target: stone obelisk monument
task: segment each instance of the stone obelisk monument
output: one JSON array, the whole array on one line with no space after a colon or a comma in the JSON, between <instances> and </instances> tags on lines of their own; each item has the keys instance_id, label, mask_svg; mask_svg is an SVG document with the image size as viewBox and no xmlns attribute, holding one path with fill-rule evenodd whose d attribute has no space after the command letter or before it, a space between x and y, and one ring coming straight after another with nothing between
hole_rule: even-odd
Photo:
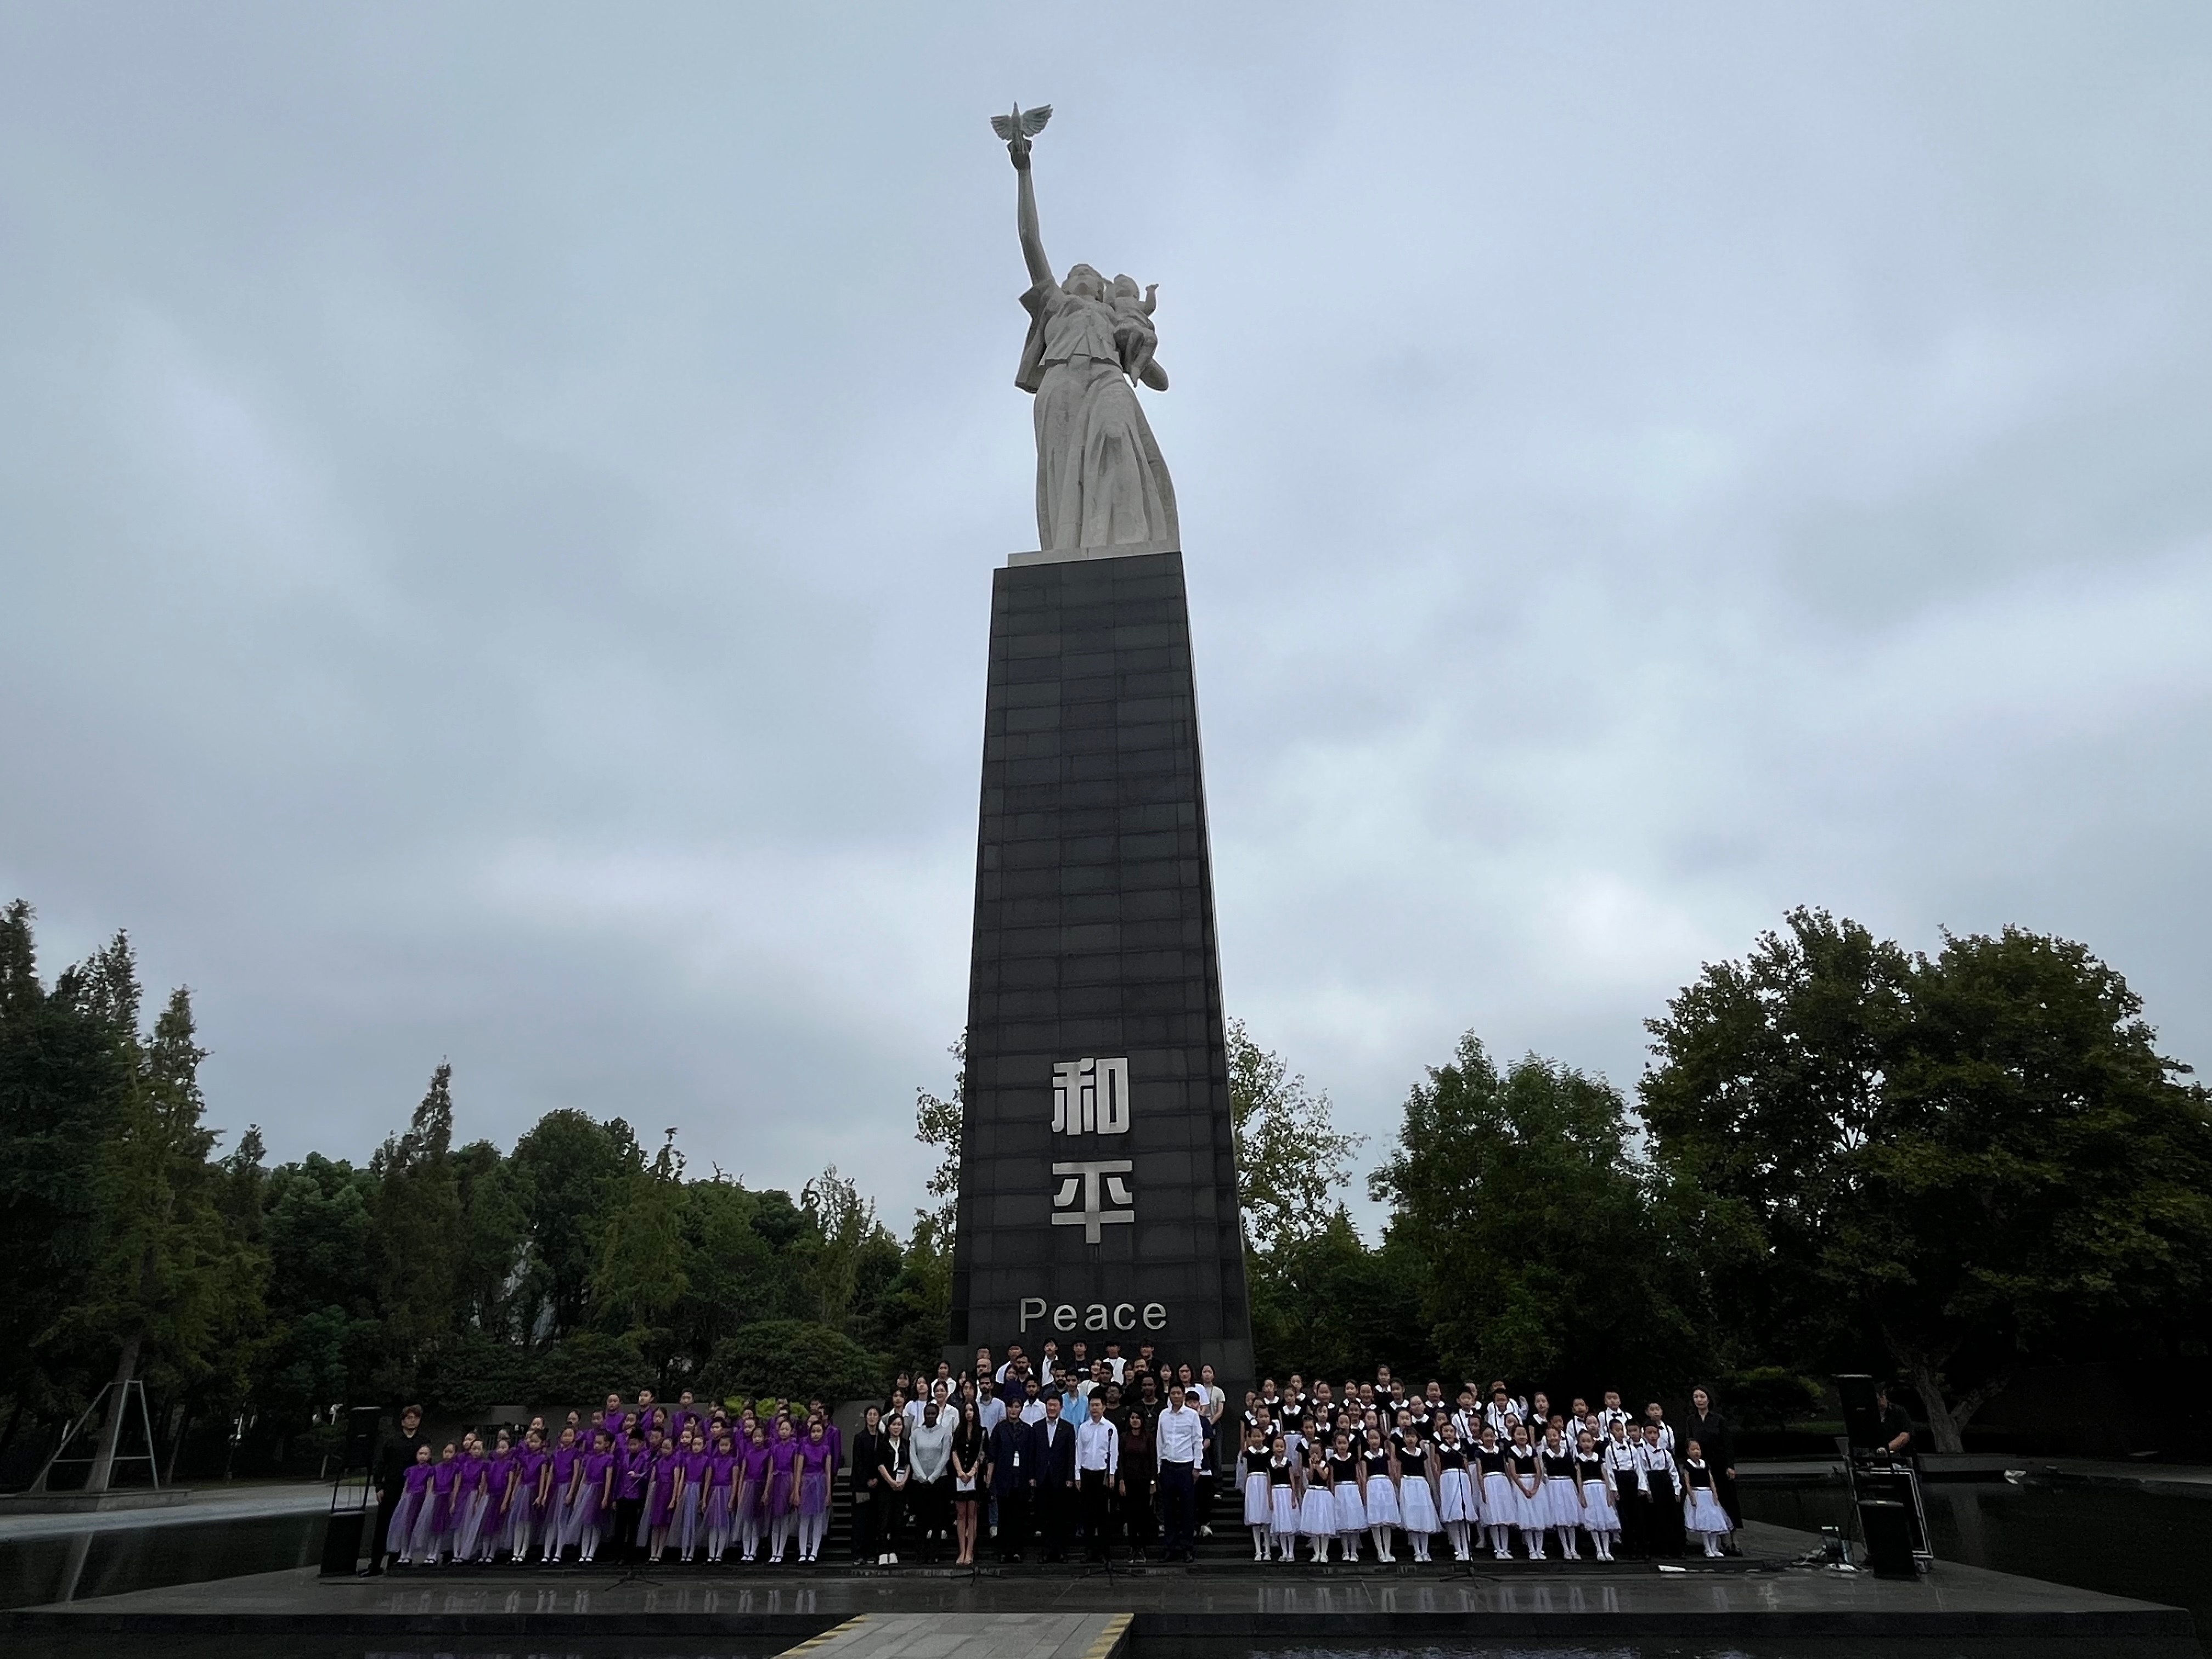
<instances>
[{"instance_id":1,"label":"stone obelisk monument","mask_svg":"<svg viewBox=\"0 0 2212 1659\"><path fill-rule=\"evenodd\" d=\"M1149 1340L1163 1357L1214 1365L1224 1385L1249 1381L1252 1359L1188 606L1173 488L1135 387L1164 391L1149 290L1079 264L1056 279L1042 246L1029 163L1048 107L994 119L1018 173L1018 232L1032 284L1021 300L1030 320L1016 382L1035 397L1039 550L1012 555L994 577L950 1359L964 1370L975 1346L1087 1343L1094 1358L1115 1341L1127 1358Z\"/></svg>"}]
</instances>

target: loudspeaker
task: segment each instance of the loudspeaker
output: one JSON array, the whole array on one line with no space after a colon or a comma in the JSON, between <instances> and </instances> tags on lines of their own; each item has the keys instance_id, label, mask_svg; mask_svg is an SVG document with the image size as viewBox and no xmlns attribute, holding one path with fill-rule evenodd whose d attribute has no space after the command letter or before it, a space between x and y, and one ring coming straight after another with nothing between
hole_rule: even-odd
<instances>
[{"instance_id":1,"label":"loudspeaker","mask_svg":"<svg viewBox=\"0 0 2212 1659\"><path fill-rule=\"evenodd\" d=\"M1906 1504L1892 1499L1868 1499L1859 1504L1859 1515L1871 1570L1876 1577L1912 1579L1918 1576L1912 1550L1911 1514Z\"/></svg>"},{"instance_id":2,"label":"loudspeaker","mask_svg":"<svg viewBox=\"0 0 2212 1659\"><path fill-rule=\"evenodd\" d=\"M343 1449L343 1469L349 1471L368 1468L374 1457L377 1434L382 1415L380 1409L374 1407L353 1407L348 1413L346 1434Z\"/></svg>"},{"instance_id":3,"label":"loudspeaker","mask_svg":"<svg viewBox=\"0 0 2212 1659\"><path fill-rule=\"evenodd\" d=\"M1881 1419L1875 1380L1867 1375L1844 1375L1833 1378L1838 1389L1850 1447L1854 1450L1875 1450L1883 1444L1881 1433Z\"/></svg>"},{"instance_id":4,"label":"loudspeaker","mask_svg":"<svg viewBox=\"0 0 2212 1659\"><path fill-rule=\"evenodd\" d=\"M368 1511L352 1510L332 1512L328 1520L320 1565L320 1576L349 1577L356 1574ZM378 1513L378 1524L385 1524L387 1518Z\"/></svg>"}]
</instances>

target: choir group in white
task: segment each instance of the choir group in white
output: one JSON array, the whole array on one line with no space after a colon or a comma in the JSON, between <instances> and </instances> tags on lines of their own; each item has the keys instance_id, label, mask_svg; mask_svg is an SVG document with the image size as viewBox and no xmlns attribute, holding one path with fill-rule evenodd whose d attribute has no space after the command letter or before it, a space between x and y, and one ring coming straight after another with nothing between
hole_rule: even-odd
<instances>
[{"instance_id":1,"label":"choir group in white","mask_svg":"<svg viewBox=\"0 0 2212 1659\"><path fill-rule=\"evenodd\" d=\"M1293 1561L1303 1540L1314 1562L1328 1561L1334 1546L1346 1562L1358 1561L1363 1537L1382 1563L1395 1562L1396 1534L1404 1533L1415 1562L1430 1562L1433 1539L1442 1533L1459 1562L1486 1545L1496 1558L1547 1559L1550 1545L1565 1559L1580 1559L1584 1539L1598 1560L1612 1561L1623 1540L1634 1554L1674 1554L1686 1536L1717 1557L1732 1527L1718 1485L1720 1472L1694 1439L1680 1444L1656 1404L1638 1423L1610 1392L1596 1411L1577 1399L1567 1413L1553 1413L1545 1396L1512 1397L1498 1383L1488 1403L1478 1407L1471 1389L1449 1407L1432 1382L1425 1396L1377 1407L1357 1398L1340 1407L1322 1382L1315 1396L1275 1395L1272 1383L1248 1401L1236 1474L1255 1561Z\"/></svg>"}]
</instances>

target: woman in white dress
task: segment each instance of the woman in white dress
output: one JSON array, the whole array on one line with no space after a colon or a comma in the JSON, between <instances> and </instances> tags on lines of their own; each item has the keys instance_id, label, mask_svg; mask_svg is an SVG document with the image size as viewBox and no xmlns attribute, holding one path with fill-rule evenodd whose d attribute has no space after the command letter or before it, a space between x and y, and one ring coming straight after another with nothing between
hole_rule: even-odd
<instances>
[{"instance_id":1,"label":"woman in white dress","mask_svg":"<svg viewBox=\"0 0 2212 1659\"><path fill-rule=\"evenodd\" d=\"M1543 1478L1541 1494L1547 1528L1556 1536L1563 1558L1579 1560L1578 1536L1583 1517L1582 1495L1573 1450L1558 1428L1547 1430L1539 1453Z\"/></svg>"},{"instance_id":2,"label":"woman in white dress","mask_svg":"<svg viewBox=\"0 0 2212 1659\"><path fill-rule=\"evenodd\" d=\"M1400 1522L1401 1513L1396 1488L1395 1455L1384 1442L1379 1427L1367 1429L1367 1443L1360 1456L1359 1478L1362 1500L1371 1539L1379 1560L1388 1565L1395 1561L1391 1533Z\"/></svg>"},{"instance_id":3,"label":"woman in white dress","mask_svg":"<svg viewBox=\"0 0 2212 1659\"><path fill-rule=\"evenodd\" d=\"M1335 1432L1328 1459L1337 1532L1346 1563L1356 1563L1359 1559L1359 1541L1367 1524L1360 1486L1360 1459L1352 1447L1349 1431L1340 1429Z\"/></svg>"},{"instance_id":4,"label":"woman in white dress","mask_svg":"<svg viewBox=\"0 0 2212 1659\"><path fill-rule=\"evenodd\" d=\"M1417 1563L1429 1563L1431 1537L1442 1528L1436 1494L1438 1468L1431 1449L1423 1439L1419 1419L1410 1419L1398 1451L1398 1497L1402 1523Z\"/></svg>"},{"instance_id":5,"label":"woman in white dress","mask_svg":"<svg viewBox=\"0 0 2212 1659\"><path fill-rule=\"evenodd\" d=\"M1594 1432L1586 1427L1580 1435L1575 1455L1576 1480L1582 1496L1583 1528L1590 1534L1598 1559L1613 1561L1612 1543L1620 1530L1620 1520L1610 1498L1604 1456L1599 1449Z\"/></svg>"},{"instance_id":6,"label":"woman in white dress","mask_svg":"<svg viewBox=\"0 0 2212 1659\"><path fill-rule=\"evenodd\" d=\"M1272 1554L1286 1562L1294 1561L1300 1529L1297 1506L1297 1466L1289 1449L1285 1437L1279 1434L1269 1443L1267 1463L1270 1519L1268 1543Z\"/></svg>"},{"instance_id":7,"label":"woman in white dress","mask_svg":"<svg viewBox=\"0 0 2212 1659\"><path fill-rule=\"evenodd\" d=\"M1309 1541L1313 1562L1323 1565L1328 1559L1329 1545L1337 1530L1337 1516L1328 1457L1318 1443L1312 1447L1304 1467L1303 1487L1298 1502L1299 1533Z\"/></svg>"},{"instance_id":8,"label":"woman in white dress","mask_svg":"<svg viewBox=\"0 0 2212 1659\"><path fill-rule=\"evenodd\" d=\"M1249 1435L1237 1466L1243 1498L1243 1521L1252 1534L1255 1562L1266 1561L1272 1517L1267 1467L1267 1442L1256 1430Z\"/></svg>"},{"instance_id":9,"label":"woman in white dress","mask_svg":"<svg viewBox=\"0 0 2212 1659\"><path fill-rule=\"evenodd\" d=\"M1721 1540L1732 1530L1732 1525L1717 1493L1713 1468L1705 1462L1699 1442L1692 1439L1686 1445L1687 1455L1683 1468L1684 1488L1683 1506L1685 1531L1698 1539L1707 1557L1717 1558L1722 1555Z\"/></svg>"},{"instance_id":10,"label":"woman in white dress","mask_svg":"<svg viewBox=\"0 0 2212 1659\"><path fill-rule=\"evenodd\" d=\"M1488 1536L1494 1557L1501 1560L1510 1559L1516 1487L1512 1480L1508 1449L1501 1444L1496 1430L1485 1423L1474 1456L1480 1491L1480 1525Z\"/></svg>"},{"instance_id":11,"label":"woman in white dress","mask_svg":"<svg viewBox=\"0 0 2212 1659\"><path fill-rule=\"evenodd\" d=\"M1455 1423L1448 1419L1442 1426L1434 1455L1437 1468L1439 1516L1457 1561L1471 1559L1470 1536L1480 1513L1469 1471L1468 1452Z\"/></svg>"},{"instance_id":12,"label":"woman in white dress","mask_svg":"<svg viewBox=\"0 0 2212 1659\"><path fill-rule=\"evenodd\" d=\"M1548 1505L1544 1498L1541 1459L1525 1426L1516 1426L1507 1459L1507 1470L1511 1483L1510 1525L1520 1533L1523 1547L1530 1559L1545 1559L1544 1534L1550 1523Z\"/></svg>"}]
</instances>

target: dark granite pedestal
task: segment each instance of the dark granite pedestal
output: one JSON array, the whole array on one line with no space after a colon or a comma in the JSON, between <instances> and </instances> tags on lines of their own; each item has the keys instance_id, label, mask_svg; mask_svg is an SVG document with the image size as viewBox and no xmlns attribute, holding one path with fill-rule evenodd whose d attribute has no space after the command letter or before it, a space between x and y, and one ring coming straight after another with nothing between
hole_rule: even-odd
<instances>
[{"instance_id":1,"label":"dark granite pedestal","mask_svg":"<svg viewBox=\"0 0 2212 1659\"><path fill-rule=\"evenodd\" d=\"M1021 555L994 574L967 1043L966 1101L948 1358L964 1370L976 1346L1087 1342L1094 1357L1114 1341L1129 1356L1146 1340L1176 1359L1215 1365L1224 1385L1243 1387L1252 1365L1189 623L1181 552L1096 550L1087 556Z\"/></svg>"}]
</instances>

